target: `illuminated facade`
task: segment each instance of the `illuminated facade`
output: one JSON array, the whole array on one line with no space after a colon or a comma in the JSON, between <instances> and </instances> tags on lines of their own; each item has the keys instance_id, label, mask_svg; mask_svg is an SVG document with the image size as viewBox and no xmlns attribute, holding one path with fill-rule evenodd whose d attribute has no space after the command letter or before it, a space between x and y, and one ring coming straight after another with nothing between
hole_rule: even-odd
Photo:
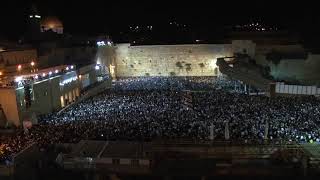
<instances>
[{"instance_id":1,"label":"illuminated facade","mask_svg":"<svg viewBox=\"0 0 320 180\"><path fill-rule=\"evenodd\" d=\"M6 79L6 83L3 79L0 89L0 102L8 123L17 126L21 126L26 121L30 121L34 124L37 123L37 119L31 119L37 115L50 113L58 110L72 103L81 96L81 92L89 86L97 82L98 78L95 68L95 64L91 64L83 67L77 68L73 65L65 65L52 67L40 70L34 73L23 74L10 77L11 78Z\"/></svg>"},{"instance_id":2,"label":"illuminated facade","mask_svg":"<svg viewBox=\"0 0 320 180\"><path fill-rule=\"evenodd\" d=\"M45 32L50 30L58 34L63 34L63 25L62 23L58 18L54 17L48 17L44 18L41 22L41 32Z\"/></svg>"},{"instance_id":3,"label":"illuminated facade","mask_svg":"<svg viewBox=\"0 0 320 180\"><path fill-rule=\"evenodd\" d=\"M0 52L0 72L1 72L3 76L8 75L13 75L19 73L28 73L33 72L37 70L38 60L37 50L35 49L23 49L19 50L12 50L4 51Z\"/></svg>"}]
</instances>

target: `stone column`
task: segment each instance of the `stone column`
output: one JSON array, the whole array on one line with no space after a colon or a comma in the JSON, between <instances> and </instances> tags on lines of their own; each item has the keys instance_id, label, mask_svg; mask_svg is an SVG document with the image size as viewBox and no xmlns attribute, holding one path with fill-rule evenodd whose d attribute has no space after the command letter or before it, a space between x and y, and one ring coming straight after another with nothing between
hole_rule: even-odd
<instances>
[{"instance_id":1,"label":"stone column","mask_svg":"<svg viewBox=\"0 0 320 180\"><path fill-rule=\"evenodd\" d=\"M246 84L244 84L244 93L247 94L247 91Z\"/></svg>"},{"instance_id":2,"label":"stone column","mask_svg":"<svg viewBox=\"0 0 320 180\"><path fill-rule=\"evenodd\" d=\"M269 122L269 120L266 120L265 126L264 139L267 140L268 138Z\"/></svg>"},{"instance_id":3,"label":"stone column","mask_svg":"<svg viewBox=\"0 0 320 180\"><path fill-rule=\"evenodd\" d=\"M226 122L225 125L225 140L229 140L230 136L229 135L229 122Z\"/></svg>"},{"instance_id":4,"label":"stone column","mask_svg":"<svg viewBox=\"0 0 320 180\"><path fill-rule=\"evenodd\" d=\"M214 127L212 123L209 128L210 132L210 134L209 138L212 142L214 139Z\"/></svg>"}]
</instances>

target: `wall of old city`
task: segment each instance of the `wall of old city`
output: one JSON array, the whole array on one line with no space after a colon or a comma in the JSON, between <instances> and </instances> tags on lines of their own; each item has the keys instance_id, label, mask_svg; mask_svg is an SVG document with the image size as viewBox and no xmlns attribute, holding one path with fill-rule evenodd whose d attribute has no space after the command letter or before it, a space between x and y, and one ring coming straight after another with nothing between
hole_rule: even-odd
<instances>
[{"instance_id":1,"label":"wall of old city","mask_svg":"<svg viewBox=\"0 0 320 180\"><path fill-rule=\"evenodd\" d=\"M116 48L116 76L119 77L144 76L214 76L218 74L218 70L216 64L216 58L223 56L232 56L232 46L228 44L213 44L179 45L157 45L135 46L130 46L130 44L119 44Z\"/></svg>"},{"instance_id":2,"label":"wall of old city","mask_svg":"<svg viewBox=\"0 0 320 180\"><path fill-rule=\"evenodd\" d=\"M302 45L257 45L253 42L248 40L236 40L228 44L200 44L178 45L154 45L132 46L129 44L118 44L115 48L115 73L117 77L153 76L215 76L219 74L218 68L216 65L216 58L220 57L233 56L234 53L245 52L255 59L258 65L269 66L273 77L278 80L297 81L308 84L319 84L320 76L320 71L317 70L320 68L320 55L309 54L306 59L282 59L279 64L276 65L266 59L266 55L271 52L275 51L287 54L294 54L306 52Z\"/></svg>"}]
</instances>

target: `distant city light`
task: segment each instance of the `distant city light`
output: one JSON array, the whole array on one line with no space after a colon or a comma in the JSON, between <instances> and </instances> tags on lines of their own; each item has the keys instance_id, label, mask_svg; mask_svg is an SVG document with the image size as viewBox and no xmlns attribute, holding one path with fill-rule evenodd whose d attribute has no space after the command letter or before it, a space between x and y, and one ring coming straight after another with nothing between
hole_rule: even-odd
<instances>
[{"instance_id":1,"label":"distant city light","mask_svg":"<svg viewBox=\"0 0 320 180\"><path fill-rule=\"evenodd\" d=\"M31 15L28 17L33 18L33 15Z\"/></svg>"},{"instance_id":2,"label":"distant city light","mask_svg":"<svg viewBox=\"0 0 320 180\"><path fill-rule=\"evenodd\" d=\"M109 41L107 41L108 46L111 46L113 44Z\"/></svg>"},{"instance_id":3,"label":"distant city light","mask_svg":"<svg viewBox=\"0 0 320 180\"><path fill-rule=\"evenodd\" d=\"M43 73L42 76L45 77L46 75L47 74Z\"/></svg>"},{"instance_id":4,"label":"distant city light","mask_svg":"<svg viewBox=\"0 0 320 180\"><path fill-rule=\"evenodd\" d=\"M73 69L74 67L72 64L70 68Z\"/></svg>"},{"instance_id":5,"label":"distant city light","mask_svg":"<svg viewBox=\"0 0 320 180\"><path fill-rule=\"evenodd\" d=\"M52 71L51 72L50 70L49 75L52 75Z\"/></svg>"},{"instance_id":6,"label":"distant city light","mask_svg":"<svg viewBox=\"0 0 320 180\"><path fill-rule=\"evenodd\" d=\"M30 66L34 66L35 64L36 63L32 61L30 64L32 65Z\"/></svg>"},{"instance_id":7,"label":"distant city light","mask_svg":"<svg viewBox=\"0 0 320 180\"><path fill-rule=\"evenodd\" d=\"M58 73L60 71L56 70L55 69L55 73Z\"/></svg>"},{"instance_id":8,"label":"distant city light","mask_svg":"<svg viewBox=\"0 0 320 180\"><path fill-rule=\"evenodd\" d=\"M97 70L99 70L100 69L99 65L96 65L95 68Z\"/></svg>"},{"instance_id":9,"label":"distant city light","mask_svg":"<svg viewBox=\"0 0 320 180\"><path fill-rule=\"evenodd\" d=\"M35 79L38 79L38 75L37 76L36 74Z\"/></svg>"},{"instance_id":10,"label":"distant city light","mask_svg":"<svg viewBox=\"0 0 320 180\"><path fill-rule=\"evenodd\" d=\"M1 73L0 71L0 76L3 75L2 71Z\"/></svg>"},{"instance_id":11,"label":"distant city light","mask_svg":"<svg viewBox=\"0 0 320 180\"><path fill-rule=\"evenodd\" d=\"M79 79L81 79L82 75L79 75Z\"/></svg>"},{"instance_id":12,"label":"distant city light","mask_svg":"<svg viewBox=\"0 0 320 180\"><path fill-rule=\"evenodd\" d=\"M69 69L69 67L66 67L67 72Z\"/></svg>"},{"instance_id":13,"label":"distant city light","mask_svg":"<svg viewBox=\"0 0 320 180\"><path fill-rule=\"evenodd\" d=\"M35 18L39 18L40 20L41 16L37 15L35 15Z\"/></svg>"},{"instance_id":14,"label":"distant city light","mask_svg":"<svg viewBox=\"0 0 320 180\"><path fill-rule=\"evenodd\" d=\"M22 65L18 65L17 67L19 71L22 69Z\"/></svg>"}]
</instances>

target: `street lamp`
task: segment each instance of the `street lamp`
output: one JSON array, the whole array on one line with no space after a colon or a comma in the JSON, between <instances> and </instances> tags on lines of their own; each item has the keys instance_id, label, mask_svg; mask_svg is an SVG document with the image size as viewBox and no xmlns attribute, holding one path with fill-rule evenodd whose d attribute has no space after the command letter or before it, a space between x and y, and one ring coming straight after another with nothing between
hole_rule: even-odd
<instances>
[{"instance_id":1,"label":"street lamp","mask_svg":"<svg viewBox=\"0 0 320 180\"><path fill-rule=\"evenodd\" d=\"M18 65L17 68L18 71L21 71L22 67L22 65Z\"/></svg>"},{"instance_id":2,"label":"street lamp","mask_svg":"<svg viewBox=\"0 0 320 180\"><path fill-rule=\"evenodd\" d=\"M34 60L33 62L32 60L30 64L32 67L32 68L31 72L35 72L34 68L35 64Z\"/></svg>"}]
</instances>

